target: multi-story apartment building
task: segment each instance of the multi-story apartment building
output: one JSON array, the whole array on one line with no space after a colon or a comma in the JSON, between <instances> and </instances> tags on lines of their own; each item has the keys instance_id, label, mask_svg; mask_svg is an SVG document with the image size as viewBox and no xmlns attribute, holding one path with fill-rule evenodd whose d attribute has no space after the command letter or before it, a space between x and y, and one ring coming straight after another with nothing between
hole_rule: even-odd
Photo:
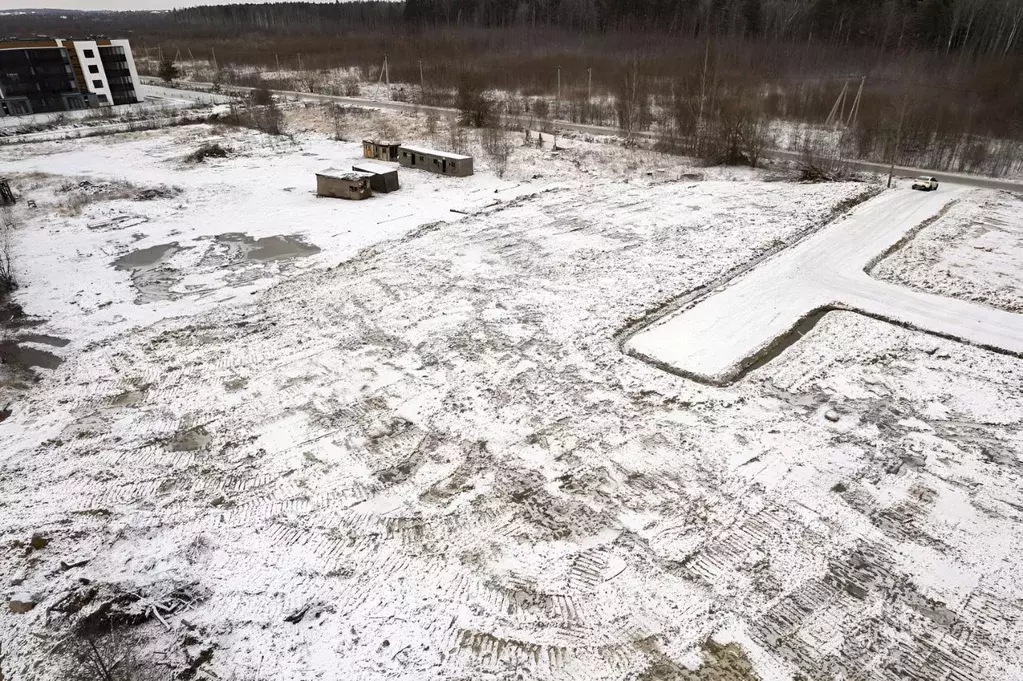
<instances>
[{"instance_id":1,"label":"multi-story apartment building","mask_svg":"<svg viewBox=\"0 0 1023 681\"><path fill-rule=\"evenodd\" d=\"M0 115L19 115L134 103L142 100L140 82L128 40L114 40L98 38L88 40L54 39L0 40Z\"/></svg>"}]
</instances>

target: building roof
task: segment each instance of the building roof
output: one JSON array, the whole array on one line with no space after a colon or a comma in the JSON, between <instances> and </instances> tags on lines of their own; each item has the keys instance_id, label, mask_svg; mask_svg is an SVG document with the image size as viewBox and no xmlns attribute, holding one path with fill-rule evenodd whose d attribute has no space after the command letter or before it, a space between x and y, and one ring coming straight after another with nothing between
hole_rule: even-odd
<instances>
[{"instance_id":1,"label":"building roof","mask_svg":"<svg viewBox=\"0 0 1023 681\"><path fill-rule=\"evenodd\" d=\"M397 168L395 167L371 161L365 161L354 164L352 167L354 171L360 171L373 174L385 174L395 172L397 172Z\"/></svg>"},{"instance_id":2,"label":"building roof","mask_svg":"<svg viewBox=\"0 0 1023 681\"><path fill-rule=\"evenodd\" d=\"M370 139L364 139L362 144L371 144L379 146L401 146L401 143L397 141L386 140Z\"/></svg>"},{"instance_id":3,"label":"building roof","mask_svg":"<svg viewBox=\"0 0 1023 681\"><path fill-rule=\"evenodd\" d=\"M410 145L402 145L401 149L414 153L424 155L429 155L454 160L471 160L471 157L464 155L421 147Z\"/></svg>"},{"instance_id":4,"label":"building roof","mask_svg":"<svg viewBox=\"0 0 1023 681\"><path fill-rule=\"evenodd\" d=\"M317 176L323 176L341 180L359 180L372 178L372 173L349 171L333 168L329 168L316 173Z\"/></svg>"}]
</instances>

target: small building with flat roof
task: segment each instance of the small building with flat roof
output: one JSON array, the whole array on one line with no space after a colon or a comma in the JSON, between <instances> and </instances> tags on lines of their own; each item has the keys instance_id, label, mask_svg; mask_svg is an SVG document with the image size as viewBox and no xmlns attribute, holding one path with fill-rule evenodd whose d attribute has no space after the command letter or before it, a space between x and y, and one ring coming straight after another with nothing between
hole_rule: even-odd
<instances>
[{"instance_id":1,"label":"small building with flat roof","mask_svg":"<svg viewBox=\"0 0 1023 681\"><path fill-rule=\"evenodd\" d=\"M374 192L387 193L400 189L398 174L398 168L373 161L364 161L353 165L352 168L354 171L367 173L371 175L370 180L370 185Z\"/></svg>"},{"instance_id":2,"label":"small building with flat roof","mask_svg":"<svg viewBox=\"0 0 1023 681\"><path fill-rule=\"evenodd\" d=\"M404 167L414 168L451 176L462 177L471 176L473 172L473 159L469 156L408 145L401 145L399 152L398 162Z\"/></svg>"},{"instance_id":3,"label":"small building with flat roof","mask_svg":"<svg viewBox=\"0 0 1023 681\"><path fill-rule=\"evenodd\" d=\"M394 162L398 160L400 143L386 140L363 140L363 156L366 158Z\"/></svg>"},{"instance_id":4,"label":"small building with flat roof","mask_svg":"<svg viewBox=\"0 0 1023 681\"><path fill-rule=\"evenodd\" d=\"M354 200L362 200L372 196L372 190L370 182L372 176L368 173L329 168L316 173L317 183L317 195L321 196Z\"/></svg>"}]
</instances>

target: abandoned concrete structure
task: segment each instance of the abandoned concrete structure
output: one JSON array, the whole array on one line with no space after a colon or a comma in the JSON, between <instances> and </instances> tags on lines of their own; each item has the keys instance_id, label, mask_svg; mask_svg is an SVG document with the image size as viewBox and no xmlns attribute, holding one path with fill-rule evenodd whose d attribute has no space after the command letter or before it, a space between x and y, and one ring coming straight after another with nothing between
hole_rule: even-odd
<instances>
[{"instance_id":1,"label":"abandoned concrete structure","mask_svg":"<svg viewBox=\"0 0 1023 681\"><path fill-rule=\"evenodd\" d=\"M330 168L317 173L317 195L321 196L354 200L362 200L372 196L372 189L370 183L371 175L367 173L351 171L346 171Z\"/></svg>"},{"instance_id":2,"label":"abandoned concrete structure","mask_svg":"<svg viewBox=\"0 0 1023 681\"><path fill-rule=\"evenodd\" d=\"M402 145L399 151L398 161L403 167L416 168L450 176L464 177L473 175L473 159L469 156L407 145Z\"/></svg>"},{"instance_id":3,"label":"abandoned concrete structure","mask_svg":"<svg viewBox=\"0 0 1023 681\"><path fill-rule=\"evenodd\" d=\"M0 178L0 207L12 206L16 203L15 198L9 186L9 181L5 178Z\"/></svg>"},{"instance_id":4,"label":"abandoned concrete structure","mask_svg":"<svg viewBox=\"0 0 1023 681\"><path fill-rule=\"evenodd\" d=\"M372 188L374 192L387 193L400 189L400 187L397 168L370 161L365 161L352 166L354 171L366 173L371 175L370 182Z\"/></svg>"},{"instance_id":5,"label":"abandoned concrete structure","mask_svg":"<svg viewBox=\"0 0 1023 681\"><path fill-rule=\"evenodd\" d=\"M365 158L393 162L398 160L399 149L401 145L397 142L378 140L363 140L363 154Z\"/></svg>"}]
</instances>

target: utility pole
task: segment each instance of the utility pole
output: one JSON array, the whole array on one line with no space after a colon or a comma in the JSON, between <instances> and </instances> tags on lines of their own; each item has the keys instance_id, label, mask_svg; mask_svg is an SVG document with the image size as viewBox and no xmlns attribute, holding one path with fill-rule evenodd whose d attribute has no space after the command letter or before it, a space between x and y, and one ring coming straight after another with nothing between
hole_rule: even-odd
<instances>
[{"instance_id":1,"label":"utility pole","mask_svg":"<svg viewBox=\"0 0 1023 681\"><path fill-rule=\"evenodd\" d=\"M298 53L297 58L298 60L299 72L303 72L304 71L304 67L301 53Z\"/></svg>"},{"instance_id":2,"label":"utility pole","mask_svg":"<svg viewBox=\"0 0 1023 681\"><path fill-rule=\"evenodd\" d=\"M862 95L864 88L866 76L863 76L856 95L848 117L846 121L846 126L849 127L855 125L861 100Z\"/></svg>"},{"instance_id":3,"label":"utility pole","mask_svg":"<svg viewBox=\"0 0 1023 681\"><path fill-rule=\"evenodd\" d=\"M215 48L211 47L211 51L212 55L214 69L215 71L219 71L219 69L215 52Z\"/></svg>"},{"instance_id":4,"label":"utility pole","mask_svg":"<svg viewBox=\"0 0 1023 681\"><path fill-rule=\"evenodd\" d=\"M275 57L276 69L279 75L281 70L280 66L279 57L278 53L275 52Z\"/></svg>"},{"instance_id":5,"label":"utility pole","mask_svg":"<svg viewBox=\"0 0 1023 681\"><path fill-rule=\"evenodd\" d=\"M425 83L424 74L423 63L422 59L419 59L418 62L420 76L420 80L421 92L425 92Z\"/></svg>"},{"instance_id":6,"label":"utility pole","mask_svg":"<svg viewBox=\"0 0 1023 681\"><path fill-rule=\"evenodd\" d=\"M709 59L709 46L710 40L708 36L706 43L705 52L705 57L701 81L701 94L700 105L697 124L697 148L699 149L702 135L704 110L706 98L706 84Z\"/></svg>"},{"instance_id":7,"label":"utility pole","mask_svg":"<svg viewBox=\"0 0 1023 681\"><path fill-rule=\"evenodd\" d=\"M592 104L592 66L588 70L588 92L587 103L588 105Z\"/></svg>"},{"instance_id":8,"label":"utility pole","mask_svg":"<svg viewBox=\"0 0 1023 681\"><path fill-rule=\"evenodd\" d=\"M556 103L555 118L560 117L561 86L561 68L559 65L557 68L557 94Z\"/></svg>"},{"instance_id":9,"label":"utility pole","mask_svg":"<svg viewBox=\"0 0 1023 681\"><path fill-rule=\"evenodd\" d=\"M895 146L893 151L887 185L891 189L894 170L901 142L902 130L908 102L909 89L907 84L902 103L896 137Z\"/></svg>"},{"instance_id":10,"label":"utility pole","mask_svg":"<svg viewBox=\"0 0 1023 681\"><path fill-rule=\"evenodd\" d=\"M825 126L830 126L836 119L836 113L837 115L837 120L841 122L844 118L844 104L846 95L848 88L848 79L846 79L842 89L825 122Z\"/></svg>"}]
</instances>

